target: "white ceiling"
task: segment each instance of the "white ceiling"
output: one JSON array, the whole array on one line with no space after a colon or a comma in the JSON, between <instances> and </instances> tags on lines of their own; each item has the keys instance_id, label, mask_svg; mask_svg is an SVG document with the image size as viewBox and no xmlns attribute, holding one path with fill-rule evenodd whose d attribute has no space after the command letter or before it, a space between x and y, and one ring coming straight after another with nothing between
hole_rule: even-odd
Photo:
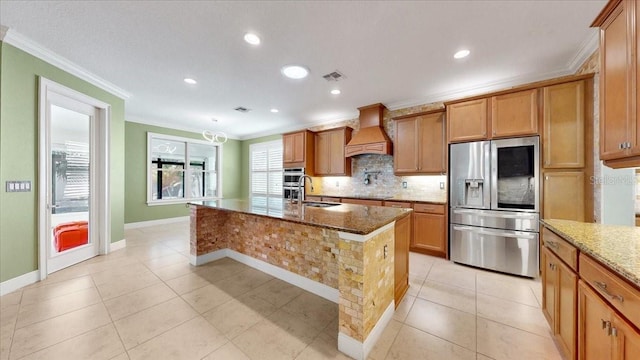
<instances>
[{"instance_id":1,"label":"white ceiling","mask_svg":"<svg viewBox=\"0 0 640 360\"><path fill-rule=\"evenodd\" d=\"M4 1L0 3L0 24L79 66L130 94L126 102L126 120L179 128L220 130L241 139L357 117L357 107L381 102L391 109L466 96L528 82L572 73L597 46L597 30L588 27L607 0L579 1L295 1ZM292 63L306 65L312 73L306 80L289 80L280 75L280 67ZM246 31L254 31L262 37L262 45L252 46L242 41ZM348 78L336 83L329 83L321 76L338 69ZM462 60L454 60L452 54L462 48L471 49L471 56ZM187 85L182 81L186 77L197 79L198 85ZM251 112L242 114L232 109L239 106L250 108ZM343 90L339 96L328 93L334 86ZM272 106L281 110L276 114L269 113Z\"/></svg>"}]
</instances>

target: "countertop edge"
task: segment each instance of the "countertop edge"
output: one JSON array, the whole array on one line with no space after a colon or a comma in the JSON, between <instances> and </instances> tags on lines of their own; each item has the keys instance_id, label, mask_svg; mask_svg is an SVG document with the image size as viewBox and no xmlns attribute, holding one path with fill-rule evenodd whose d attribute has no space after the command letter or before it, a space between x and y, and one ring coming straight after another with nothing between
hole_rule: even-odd
<instances>
[{"instance_id":1,"label":"countertop edge","mask_svg":"<svg viewBox=\"0 0 640 360\"><path fill-rule=\"evenodd\" d=\"M341 199L345 198L354 199L371 200L380 201L409 202L426 203L444 205L448 204L446 200L426 200L406 198L397 197L383 198L378 197L356 196L343 196L337 195L315 194L306 194L306 196L320 197L335 198Z\"/></svg>"},{"instance_id":2,"label":"countertop edge","mask_svg":"<svg viewBox=\"0 0 640 360\"><path fill-rule=\"evenodd\" d=\"M616 262L606 258L584 244L574 239L569 235L550 224L544 220L539 220L543 225L551 230L573 245L581 251L603 265L609 270L613 272L640 290L640 279L634 274L630 273L616 264Z\"/></svg>"}]
</instances>

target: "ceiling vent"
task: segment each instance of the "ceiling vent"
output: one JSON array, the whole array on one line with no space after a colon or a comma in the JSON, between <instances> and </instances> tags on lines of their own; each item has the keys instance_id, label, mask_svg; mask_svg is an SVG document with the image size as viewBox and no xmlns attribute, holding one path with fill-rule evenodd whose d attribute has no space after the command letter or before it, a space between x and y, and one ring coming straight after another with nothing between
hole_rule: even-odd
<instances>
[{"instance_id":1,"label":"ceiling vent","mask_svg":"<svg viewBox=\"0 0 640 360\"><path fill-rule=\"evenodd\" d=\"M337 81L345 79L346 77L345 75L336 70L336 71L330 73L322 76L324 79L331 82L332 81Z\"/></svg>"},{"instance_id":2,"label":"ceiling vent","mask_svg":"<svg viewBox=\"0 0 640 360\"><path fill-rule=\"evenodd\" d=\"M244 113L246 113L252 110L244 107L242 107L241 106L234 109L234 110Z\"/></svg>"}]
</instances>

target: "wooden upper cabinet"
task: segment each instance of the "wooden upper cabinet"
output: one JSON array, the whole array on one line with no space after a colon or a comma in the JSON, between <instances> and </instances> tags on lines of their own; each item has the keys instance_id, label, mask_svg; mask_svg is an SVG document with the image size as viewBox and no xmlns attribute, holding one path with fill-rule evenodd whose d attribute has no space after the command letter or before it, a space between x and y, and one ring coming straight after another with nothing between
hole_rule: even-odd
<instances>
[{"instance_id":1,"label":"wooden upper cabinet","mask_svg":"<svg viewBox=\"0 0 640 360\"><path fill-rule=\"evenodd\" d=\"M640 107L637 87L640 82L640 63L636 54L640 46L638 17L640 18L639 6L636 1L626 0L611 0L591 26L600 26L600 157L607 165L613 167L640 167L640 128L638 124L640 117Z\"/></svg>"},{"instance_id":2,"label":"wooden upper cabinet","mask_svg":"<svg viewBox=\"0 0 640 360\"><path fill-rule=\"evenodd\" d=\"M581 168L585 166L585 146L584 142L585 136L585 81L582 80L543 88L543 123L542 136L543 158L542 164L544 168Z\"/></svg>"},{"instance_id":3,"label":"wooden upper cabinet","mask_svg":"<svg viewBox=\"0 0 640 360\"><path fill-rule=\"evenodd\" d=\"M340 128L323 131L315 134L315 174L319 176L351 176L351 157L345 157L345 147L351 138L352 129L348 127L342 127Z\"/></svg>"},{"instance_id":4,"label":"wooden upper cabinet","mask_svg":"<svg viewBox=\"0 0 640 360\"><path fill-rule=\"evenodd\" d=\"M538 119L537 88L528 90L494 96L491 99L491 119L492 137L508 137L526 135L534 135L538 133Z\"/></svg>"},{"instance_id":5,"label":"wooden upper cabinet","mask_svg":"<svg viewBox=\"0 0 640 360\"><path fill-rule=\"evenodd\" d=\"M447 137L449 142L463 142L468 141L483 140L488 138L488 111L487 107L488 99L481 99L466 101L447 105L446 109L447 119Z\"/></svg>"},{"instance_id":6,"label":"wooden upper cabinet","mask_svg":"<svg viewBox=\"0 0 640 360\"><path fill-rule=\"evenodd\" d=\"M285 168L301 167L305 169L306 174L314 176L314 134L310 131L305 130L298 132L283 134L283 164Z\"/></svg>"},{"instance_id":7,"label":"wooden upper cabinet","mask_svg":"<svg viewBox=\"0 0 640 360\"><path fill-rule=\"evenodd\" d=\"M443 111L439 110L434 112L433 111L394 118L395 122L395 132L396 136L394 144L395 149L394 156L394 173L399 174L441 174L446 172L446 144L444 136L445 132L444 120L445 116Z\"/></svg>"}]
</instances>

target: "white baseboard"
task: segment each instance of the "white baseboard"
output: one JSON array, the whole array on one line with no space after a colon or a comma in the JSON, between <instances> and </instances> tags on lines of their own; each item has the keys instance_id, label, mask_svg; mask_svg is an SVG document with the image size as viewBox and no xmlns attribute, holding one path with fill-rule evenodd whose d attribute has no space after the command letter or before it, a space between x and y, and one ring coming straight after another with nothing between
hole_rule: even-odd
<instances>
[{"instance_id":1,"label":"white baseboard","mask_svg":"<svg viewBox=\"0 0 640 360\"><path fill-rule=\"evenodd\" d=\"M335 303L339 302L339 290L294 273L276 266L230 249L223 249L199 256L190 256L190 263L195 266L200 265L226 257L230 258L268 274L293 285L315 294Z\"/></svg>"},{"instance_id":2,"label":"white baseboard","mask_svg":"<svg viewBox=\"0 0 640 360\"><path fill-rule=\"evenodd\" d=\"M395 304L393 299L378 321L364 342L361 342L345 334L341 333L338 334L338 350L356 360L365 360L381 336L384 330L392 318L395 310Z\"/></svg>"},{"instance_id":3,"label":"white baseboard","mask_svg":"<svg viewBox=\"0 0 640 360\"><path fill-rule=\"evenodd\" d=\"M122 239L122 240L116 242L110 243L109 253L110 252L111 252L122 249L126 247L126 239Z\"/></svg>"},{"instance_id":4,"label":"white baseboard","mask_svg":"<svg viewBox=\"0 0 640 360\"><path fill-rule=\"evenodd\" d=\"M177 217L161 219L146 221L139 222L129 223L124 224L124 228L125 230L152 226L157 225L168 224L186 221L189 221L190 216L180 216L182 217Z\"/></svg>"},{"instance_id":5,"label":"white baseboard","mask_svg":"<svg viewBox=\"0 0 640 360\"><path fill-rule=\"evenodd\" d=\"M39 270L36 270L11 279L10 279L0 283L0 296L5 295L19 289L23 287L34 283L40 280Z\"/></svg>"}]
</instances>

